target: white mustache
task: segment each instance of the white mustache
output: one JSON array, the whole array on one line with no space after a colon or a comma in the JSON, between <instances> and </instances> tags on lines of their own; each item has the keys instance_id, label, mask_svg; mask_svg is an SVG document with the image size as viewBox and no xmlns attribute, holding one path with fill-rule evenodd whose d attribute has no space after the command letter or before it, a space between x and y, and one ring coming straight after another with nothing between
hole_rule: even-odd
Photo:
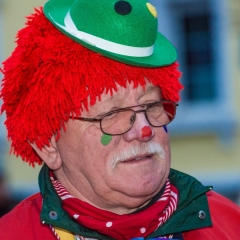
<instances>
[{"instance_id":1,"label":"white mustache","mask_svg":"<svg viewBox=\"0 0 240 240\"><path fill-rule=\"evenodd\" d=\"M135 158L140 155L154 155L152 154L159 156L160 158L164 158L165 156L165 152L164 148L160 145L156 143L152 142L146 142L148 143L143 143L137 146L133 146L127 149L125 149L115 156L113 156L112 161L112 167L114 170L116 166L119 162L123 162L127 160L128 159Z\"/></svg>"}]
</instances>

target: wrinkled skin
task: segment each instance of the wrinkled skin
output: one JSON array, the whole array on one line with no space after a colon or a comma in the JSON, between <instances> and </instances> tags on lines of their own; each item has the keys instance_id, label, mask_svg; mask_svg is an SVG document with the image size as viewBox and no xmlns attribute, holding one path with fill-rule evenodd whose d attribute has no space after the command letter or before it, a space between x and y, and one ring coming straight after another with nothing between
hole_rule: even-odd
<instances>
[{"instance_id":1,"label":"wrinkled skin","mask_svg":"<svg viewBox=\"0 0 240 240\"><path fill-rule=\"evenodd\" d=\"M41 157L50 168L54 170L55 175L65 188L74 196L99 208L104 209L120 214L129 213L145 205L152 197L158 193L165 183L169 173L170 167L170 152L169 137L163 127L152 127L148 122L143 113L138 113L134 124L130 131L120 136L114 136L109 144L105 147L101 142L101 138L103 134L98 123L75 120L69 120L66 124L66 131L62 130L60 138L56 143L52 137L51 146L47 148L48 153ZM161 98L160 89L147 82L145 90L140 86L134 89L132 84L127 84L127 88L119 87L117 92L112 96L104 93L99 101L93 106L89 107L88 111L84 110L80 116L91 118L100 116L105 113L114 109L159 101ZM153 142L161 145L165 152L164 156L143 154L127 159L123 162L119 162L113 169L112 164L112 158L120 153L123 149L127 149L131 146L140 146L148 142ZM152 135L143 136L142 129L147 126L152 130Z\"/></svg>"}]
</instances>

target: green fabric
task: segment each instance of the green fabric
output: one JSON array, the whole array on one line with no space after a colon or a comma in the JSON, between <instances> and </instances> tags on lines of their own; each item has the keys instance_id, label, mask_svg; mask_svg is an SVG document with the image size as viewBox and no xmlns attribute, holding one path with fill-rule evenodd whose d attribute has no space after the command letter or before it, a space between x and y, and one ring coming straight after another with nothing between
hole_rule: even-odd
<instances>
[{"instance_id":1,"label":"green fabric","mask_svg":"<svg viewBox=\"0 0 240 240\"><path fill-rule=\"evenodd\" d=\"M78 234L86 237L90 237L98 239L104 240L112 239L108 237L93 231L80 225L71 219L71 218L62 208L62 201L58 196L51 182L49 175L49 171L48 166L44 165L41 170L39 176L39 183L40 191L42 195L43 199L42 211L40 216L41 222L44 222L46 224L61 228L69 231L75 234ZM57 219L53 220L49 215L51 211L55 211L58 215Z\"/></svg>"},{"instance_id":2,"label":"green fabric","mask_svg":"<svg viewBox=\"0 0 240 240\"><path fill-rule=\"evenodd\" d=\"M211 189L210 187L205 187L198 181L194 178L188 175L173 169L172 168L169 176L170 182L179 190L179 202L177 210L173 214L160 228L148 237L149 238L156 237L174 233L187 231L204 227L212 226L210 215L210 213L205 193ZM61 201L51 183L49 176L49 169L44 165L39 174L39 184L41 193L43 197L43 205L41 215L41 220L50 225L55 226L86 237L105 240L112 239L82 226L73 221L65 211L61 208ZM50 211L56 211L59 217L55 220L52 220L49 216ZM202 210L206 213L206 217L203 221L199 219L198 214Z\"/></svg>"},{"instance_id":3,"label":"green fabric","mask_svg":"<svg viewBox=\"0 0 240 240\"><path fill-rule=\"evenodd\" d=\"M173 169L172 168L169 177L171 183L178 189L179 193L179 201L177 209L169 219L159 229L149 236L150 237L162 236L168 234L187 231L200 228L207 227L212 225L211 220L210 213L205 193L211 189L211 187L207 187L203 186L200 182L191 176L188 175ZM203 220L199 219L199 211L203 210L206 214L206 218Z\"/></svg>"},{"instance_id":4,"label":"green fabric","mask_svg":"<svg viewBox=\"0 0 240 240\"><path fill-rule=\"evenodd\" d=\"M82 45L90 49L103 55L118 61L133 65L147 67L156 67L169 65L176 61L177 57L176 51L172 44L161 34L157 31L158 25L158 21L149 10L147 6L148 0L128 0L132 7L132 11L128 14L124 15L118 14L114 9L114 4L118 1L114 0L97 0L93 1L85 0L49 0L44 6L44 14L53 25L66 35ZM78 30L112 42L128 46L139 47L149 47L155 44L154 52L151 56L145 57L131 57L114 53L98 48L79 38L60 26L65 27L64 19L69 11L73 21Z\"/></svg>"}]
</instances>

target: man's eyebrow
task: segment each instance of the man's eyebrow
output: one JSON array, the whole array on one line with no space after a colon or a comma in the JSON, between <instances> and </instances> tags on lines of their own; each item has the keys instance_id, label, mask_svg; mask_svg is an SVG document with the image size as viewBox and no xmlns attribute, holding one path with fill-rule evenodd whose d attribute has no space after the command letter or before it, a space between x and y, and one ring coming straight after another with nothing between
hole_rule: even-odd
<instances>
[{"instance_id":1,"label":"man's eyebrow","mask_svg":"<svg viewBox=\"0 0 240 240\"><path fill-rule=\"evenodd\" d=\"M145 93L151 92L155 92L155 91L160 93L161 92L159 87L157 86L151 85L146 88L145 89Z\"/></svg>"}]
</instances>

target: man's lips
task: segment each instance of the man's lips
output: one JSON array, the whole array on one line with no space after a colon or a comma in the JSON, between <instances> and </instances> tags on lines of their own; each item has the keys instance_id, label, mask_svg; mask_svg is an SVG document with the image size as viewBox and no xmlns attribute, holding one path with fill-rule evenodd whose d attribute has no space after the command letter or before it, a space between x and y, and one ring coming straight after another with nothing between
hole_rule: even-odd
<instances>
[{"instance_id":1,"label":"man's lips","mask_svg":"<svg viewBox=\"0 0 240 240\"><path fill-rule=\"evenodd\" d=\"M148 158L150 158L155 154L143 154L145 155L141 155L130 158L123 161L122 160L123 163L135 161L139 161L144 160Z\"/></svg>"}]
</instances>

